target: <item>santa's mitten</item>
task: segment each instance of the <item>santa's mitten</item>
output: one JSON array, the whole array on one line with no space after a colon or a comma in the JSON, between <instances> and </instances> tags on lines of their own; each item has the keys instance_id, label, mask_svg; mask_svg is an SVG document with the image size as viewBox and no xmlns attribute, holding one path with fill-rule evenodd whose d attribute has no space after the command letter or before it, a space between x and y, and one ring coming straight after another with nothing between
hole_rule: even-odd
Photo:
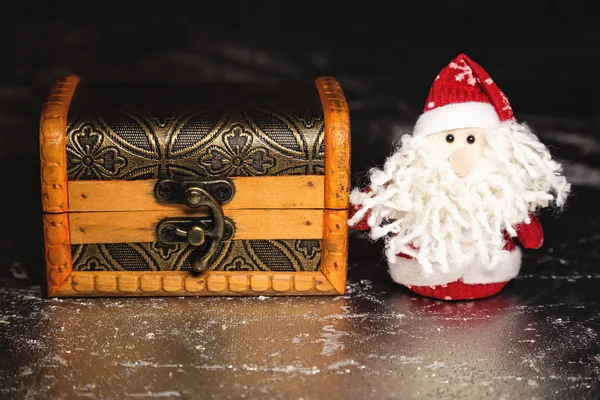
<instances>
[{"instance_id":1,"label":"santa's mitten","mask_svg":"<svg viewBox=\"0 0 600 400\"><path fill-rule=\"evenodd\" d=\"M460 278L459 280L442 285L424 286L416 286L406 285L407 288L413 292L425 297L443 300L469 300L485 298L492 296L500 292L508 282L500 282L484 284L466 284Z\"/></svg>"},{"instance_id":2,"label":"santa's mitten","mask_svg":"<svg viewBox=\"0 0 600 400\"><path fill-rule=\"evenodd\" d=\"M360 231L368 230L370 227L367 222L369 215L370 217L370 212L368 211L365 215L359 222L354 225L350 227L355 230ZM355 205L351 205L349 209L349 217L351 218L362 208L359 206Z\"/></svg>"},{"instance_id":3,"label":"santa's mitten","mask_svg":"<svg viewBox=\"0 0 600 400\"><path fill-rule=\"evenodd\" d=\"M527 249L539 249L542 245L544 240L544 236L543 229L541 223L538 218L534 215L530 215L530 223L528 224L524 223L518 224L515 228L519 242Z\"/></svg>"}]
</instances>

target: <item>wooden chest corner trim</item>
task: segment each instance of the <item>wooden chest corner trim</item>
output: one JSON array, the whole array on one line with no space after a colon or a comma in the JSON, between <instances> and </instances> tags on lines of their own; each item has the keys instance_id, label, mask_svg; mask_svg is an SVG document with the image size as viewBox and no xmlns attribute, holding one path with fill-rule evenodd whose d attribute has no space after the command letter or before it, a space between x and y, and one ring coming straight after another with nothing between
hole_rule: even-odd
<instances>
[{"instance_id":1,"label":"wooden chest corner trim","mask_svg":"<svg viewBox=\"0 0 600 400\"><path fill-rule=\"evenodd\" d=\"M349 109L341 85L334 77L320 77L315 81L323 107L325 136L325 208L332 209L347 209L349 200L350 184L350 122Z\"/></svg>"},{"instance_id":2,"label":"wooden chest corner trim","mask_svg":"<svg viewBox=\"0 0 600 400\"><path fill-rule=\"evenodd\" d=\"M54 294L61 297L147 296L202 296L295 295L330 295L341 294L330 282L322 272L296 272L292 273L252 271L240 272L211 271L196 275L189 272L174 271L170 272L109 272L105 271L95 272L84 272L74 271Z\"/></svg>"},{"instance_id":3,"label":"wooden chest corner trim","mask_svg":"<svg viewBox=\"0 0 600 400\"><path fill-rule=\"evenodd\" d=\"M71 75L59 79L55 81L43 106L40 119L39 146L40 154L41 186L44 237L45 241L46 277L46 288L48 296L52 296L56 291L68 278L72 271L70 234L68 214L68 203L66 161L66 140L65 136L68 112L73 95L80 80L77 76Z\"/></svg>"},{"instance_id":4,"label":"wooden chest corner trim","mask_svg":"<svg viewBox=\"0 0 600 400\"><path fill-rule=\"evenodd\" d=\"M340 295L345 293L346 285L348 253L348 228L347 224L348 214L348 210L324 210L322 249L322 253L320 269Z\"/></svg>"},{"instance_id":5,"label":"wooden chest corner trim","mask_svg":"<svg viewBox=\"0 0 600 400\"><path fill-rule=\"evenodd\" d=\"M340 295L345 293L347 269L347 240L348 232L347 225L350 185L350 122L349 109L341 85L334 77L320 77L315 81L323 107L325 136L325 189L322 249L322 257L320 270Z\"/></svg>"},{"instance_id":6,"label":"wooden chest corner trim","mask_svg":"<svg viewBox=\"0 0 600 400\"><path fill-rule=\"evenodd\" d=\"M72 271L72 259L70 237L68 214L64 213L57 214L45 213L43 217L43 226L45 241L46 279L46 289L48 296L52 296L57 289L67 280Z\"/></svg>"},{"instance_id":7,"label":"wooden chest corner trim","mask_svg":"<svg viewBox=\"0 0 600 400\"><path fill-rule=\"evenodd\" d=\"M40 121L40 132L39 141L41 176L41 188L43 212L54 213L66 212L68 208L66 157L66 132L67 116L73 95L80 80L77 76L69 75L55 81L43 106Z\"/></svg>"}]
</instances>

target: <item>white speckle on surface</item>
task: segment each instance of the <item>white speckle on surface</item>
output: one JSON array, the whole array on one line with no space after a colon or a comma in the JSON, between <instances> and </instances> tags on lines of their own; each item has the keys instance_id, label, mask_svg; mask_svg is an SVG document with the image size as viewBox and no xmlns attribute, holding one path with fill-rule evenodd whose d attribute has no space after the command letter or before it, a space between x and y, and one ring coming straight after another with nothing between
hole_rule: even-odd
<instances>
[{"instance_id":1,"label":"white speckle on surface","mask_svg":"<svg viewBox=\"0 0 600 400\"><path fill-rule=\"evenodd\" d=\"M436 370L442 368L447 368L446 364L442 362L434 361L433 363L424 367L429 369Z\"/></svg>"},{"instance_id":2,"label":"white speckle on surface","mask_svg":"<svg viewBox=\"0 0 600 400\"><path fill-rule=\"evenodd\" d=\"M528 384L528 385L533 387L537 387L539 386L537 382L537 381L530 379L529 378L527 382Z\"/></svg>"},{"instance_id":3,"label":"white speckle on surface","mask_svg":"<svg viewBox=\"0 0 600 400\"><path fill-rule=\"evenodd\" d=\"M334 296L332 300L334 301L345 300L350 299L350 296Z\"/></svg>"},{"instance_id":4,"label":"white speckle on surface","mask_svg":"<svg viewBox=\"0 0 600 400\"><path fill-rule=\"evenodd\" d=\"M127 397L142 398L146 397L153 398L167 397L166 398L180 397L182 396L180 392L171 390L171 391L152 392L150 391L143 393L125 393L126 398Z\"/></svg>"},{"instance_id":5,"label":"white speckle on surface","mask_svg":"<svg viewBox=\"0 0 600 400\"><path fill-rule=\"evenodd\" d=\"M55 355L50 358L51 361L54 361L58 363L63 366L65 366L67 365L67 361L65 359L58 355Z\"/></svg>"},{"instance_id":6,"label":"white speckle on surface","mask_svg":"<svg viewBox=\"0 0 600 400\"><path fill-rule=\"evenodd\" d=\"M525 364L534 371L539 373L540 370L539 369L536 360L532 359L534 358L524 357L522 360L522 364Z\"/></svg>"},{"instance_id":7,"label":"white speckle on surface","mask_svg":"<svg viewBox=\"0 0 600 400\"><path fill-rule=\"evenodd\" d=\"M119 363L120 366L127 367L138 367L171 368L178 368L183 366L180 364L170 364L166 363L164 364L142 360L138 360L140 361Z\"/></svg>"},{"instance_id":8,"label":"white speckle on surface","mask_svg":"<svg viewBox=\"0 0 600 400\"><path fill-rule=\"evenodd\" d=\"M282 367L274 367L269 369L270 372L275 372L294 373L296 372L304 374L313 375L317 374L321 371L320 370L317 366L311 367L302 367L290 365Z\"/></svg>"},{"instance_id":9,"label":"white speckle on surface","mask_svg":"<svg viewBox=\"0 0 600 400\"><path fill-rule=\"evenodd\" d=\"M363 369L366 368L365 366L360 363L359 363L354 360L340 360L327 366L326 370L334 370L349 366L355 366L359 368L359 369Z\"/></svg>"},{"instance_id":10,"label":"white speckle on surface","mask_svg":"<svg viewBox=\"0 0 600 400\"><path fill-rule=\"evenodd\" d=\"M323 355L332 355L336 351L345 349L344 343L340 339L348 333L342 331L336 330L332 325L327 325L322 328L322 331L319 340L318 338L315 342L323 343L321 353Z\"/></svg>"},{"instance_id":11,"label":"white speckle on surface","mask_svg":"<svg viewBox=\"0 0 600 400\"><path fill-rule=\"evenodd\" d=\"M292 343L296 344L300 344L302 342L302 338L303 336L307 336L309 335L302 334L298 334L292 338Z\"/></svg>"},{"instance_id":12,"label":"white speckle on surface","mask_svg":"<svg viewBox=\"0 0 600 400\"><path fill-rule=\"evenodd\" d=\"M320 318L320 320L335 319L357 319L370 317L371 315L367 313L356 314L348 313L350 312L346 312L343 314L334 314L330 315Z\"/></svg>"}]
</instances>

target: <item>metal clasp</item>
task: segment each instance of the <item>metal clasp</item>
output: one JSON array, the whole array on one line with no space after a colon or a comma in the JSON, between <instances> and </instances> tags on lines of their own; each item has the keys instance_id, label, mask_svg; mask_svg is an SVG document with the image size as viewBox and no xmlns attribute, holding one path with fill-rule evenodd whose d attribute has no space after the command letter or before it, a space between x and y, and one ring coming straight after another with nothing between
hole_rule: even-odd
<instances>
[{"instance_id":1,"label":"metal clasp","mask_svg":"<svg viewBox=\"0 0 600 400\"><path fill-rule=\"evenodd\" d=\"M209 217L195 217L167 218L160 221L156 229L158 239L164 243L186 243L197 248L191 254L192 269L197 272L202 272L208 268L208 262L222 242L231 239L235 232L235 226L232 220L224 216L221 204L231 200L235 192L235 188L232 182L226 178L210 179L183 178L179 179L162 179L157 182L155 188L155 197L161 202L175 204L183 204L191 208L207 207L210 213Z\"/></svg>"}]
</instances>

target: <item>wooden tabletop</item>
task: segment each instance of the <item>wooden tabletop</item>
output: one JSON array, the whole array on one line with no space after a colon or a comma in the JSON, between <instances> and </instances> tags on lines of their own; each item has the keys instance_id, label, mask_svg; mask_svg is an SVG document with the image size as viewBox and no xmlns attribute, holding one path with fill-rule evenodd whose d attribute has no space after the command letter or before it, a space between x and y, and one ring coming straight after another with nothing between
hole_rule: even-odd
<instances>
[{"instance_id":1,"label":"wooden tabletop","mask_svg":"<svg viewBox=\"0 0 600 400\"><path fill-rule=\"evenodd\" d=\"M103 2L96 13L78 5L65 10L50 4L36 10L19 3L0 17L0 34L5 40L0 82L0 158L3 228L0 237L0 398L49 398L125 399L130 398L364 399L595 398L599 396L600 214L600 151L598 113L598 25L585 20L586 11L573 8L529 10L517 1L480 5L423 6L421 21L403 4L401 14L381 10L301 9L250 10L248 5L217 11L131 9L127 11ZM421 111L435 73L461 51L478 61L508 95L518 118L528 121L557 157L565 161L565 175L574 184L573 195L563 215L541 214L547 240L541 250L525 250L522 272L498 296L474 302L439 302L418 297L390 281L380 243L373 244L356 233L350 234L348 290L344 296L322 297L43 299L40 288L44 268L37 144L40 106L54 77L73 72L89 80L217 80L273 83L289 79L335 75L344 87L350 108L352 128L352 183L357 184L370 166L381 165L398 136L412 125ZM501 12L515 12L509 24Z\"/></svg>"}]
</instances>

